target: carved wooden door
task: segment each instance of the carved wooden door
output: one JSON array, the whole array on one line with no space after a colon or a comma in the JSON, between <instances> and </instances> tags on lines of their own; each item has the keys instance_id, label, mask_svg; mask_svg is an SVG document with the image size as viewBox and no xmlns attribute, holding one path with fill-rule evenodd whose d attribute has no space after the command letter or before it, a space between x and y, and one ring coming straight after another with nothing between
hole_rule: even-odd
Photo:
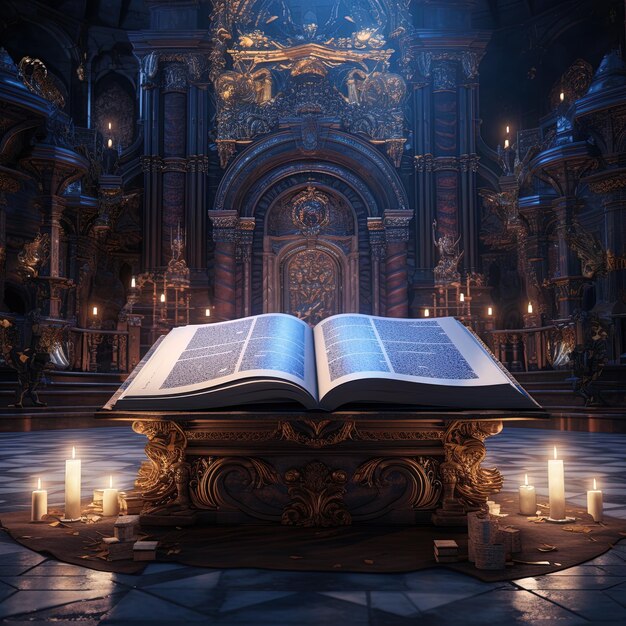
<instances>
[{"instance_id":1,"label":"carved wooden door","mask_svg":"<svg viewBox=\"0 0 626 626\"><path fill-rule=\"evenodd\" d=\"M282 274L282 286L284 311L294 315L313 325L330 316L342 312L341 301L341 278L339 265L330 252L317 248L299 250L288 257L285 261Z\"/></svg>"}]
</instances>

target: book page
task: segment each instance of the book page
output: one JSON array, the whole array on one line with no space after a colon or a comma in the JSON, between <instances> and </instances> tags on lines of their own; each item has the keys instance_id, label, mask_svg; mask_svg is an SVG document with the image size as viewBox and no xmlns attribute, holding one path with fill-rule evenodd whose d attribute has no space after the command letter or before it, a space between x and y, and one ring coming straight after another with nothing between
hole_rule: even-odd
<instances>
[{"instance_id":1,"label":"book page","mask_svg":"<svg viewBox=\"0 0 626 626\"><path fill-rule=\"evenodd\" d=\"M409 381L433 385L465 386L511 384L509 380L486 350L462 324L453 318L439 318L426 320L385 318L356 314L343 314L326 319L314 328L314 336L317 360L319 393L321 398L331 389L350 380L365 378L383 378Z\"/></svg>"},{"instance_id":2,"label":"book page","mask_svg":"<svg viewBox=\"0 0 626 626\"><path fill-rule=\"evenodd\" d=\"M317 399L317 387L312 332L307 324L293 316L281 314L267 314L258 316L212 324L187 326L172 329L121 397L158 397L191 393L247 378L260 377L273 377L287 380L303 387Z\"/></svg>"}]
</instances>

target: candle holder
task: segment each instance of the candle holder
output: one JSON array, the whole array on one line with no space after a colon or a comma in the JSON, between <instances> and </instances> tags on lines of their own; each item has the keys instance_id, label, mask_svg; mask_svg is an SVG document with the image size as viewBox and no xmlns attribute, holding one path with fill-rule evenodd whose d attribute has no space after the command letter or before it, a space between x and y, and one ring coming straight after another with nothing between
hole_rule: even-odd
<instances>
[{"instance_id":1,"label":"candle holder","mask_svg":"<svg viewBox=\"0 0 626 626\"><path fill-rule=\"evenodd\" d=\"M576 519L577 518L573 517L566 516L565 518L561 519L553 519L549 517L546 518L546 521L552 523L561 524L570 523L574 523Z\"/></svg>"}]
</instances>

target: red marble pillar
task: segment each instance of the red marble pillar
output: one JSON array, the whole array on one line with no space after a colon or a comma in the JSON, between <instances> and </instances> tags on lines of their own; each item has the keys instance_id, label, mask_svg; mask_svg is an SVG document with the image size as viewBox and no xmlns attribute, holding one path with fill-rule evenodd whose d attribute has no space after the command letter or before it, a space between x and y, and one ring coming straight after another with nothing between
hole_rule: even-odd
<instances>
[{"instance_id":1,"label":"red marble pillar","mask_svg":"<svg viewBox=\"0 0 626 626\"><path fill-rule=\"evenodd\" d=\"M413 216L413 212L409 210L387 210L384 214L383 222L386 238L386 260L385 264L386 294L386 316L391 317L408 317L409 313L408 304L408 274L407 259L409 232L408 225Z\"/></svg>"},{"instance_id":2,"label":"red marble pillar","mask_svg":"<svg viewBox=\"0 0 626 626\"><path fill-rule=\"evenodd\" d=\"M236 303L236 261L239 218L235 210L213 210L208 212L213 225L214 257L214 294L215 316L217 321L235 319L237 314Z\"/></svg>"}]
</instances>

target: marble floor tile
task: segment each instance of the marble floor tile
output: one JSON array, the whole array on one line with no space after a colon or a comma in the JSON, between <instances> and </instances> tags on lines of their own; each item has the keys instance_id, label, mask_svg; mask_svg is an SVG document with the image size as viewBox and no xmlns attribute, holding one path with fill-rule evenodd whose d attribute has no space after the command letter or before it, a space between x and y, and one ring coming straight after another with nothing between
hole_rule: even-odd
<instances>
[{"instance_id":1,"label":"marble floor tile","mask_svg":"<svg viewBox=\"0 0 626 626\"><path fill-rule=\"evenodd\" d=\"M595 594L591 597L583 592L579 591L565 590L537 590L536 594L548 600L565 608L569 611L581 616L588 620L595 622L614 621L620 621L626 624L626 608L604 593Z\"/></svg>"}]
</instances>

